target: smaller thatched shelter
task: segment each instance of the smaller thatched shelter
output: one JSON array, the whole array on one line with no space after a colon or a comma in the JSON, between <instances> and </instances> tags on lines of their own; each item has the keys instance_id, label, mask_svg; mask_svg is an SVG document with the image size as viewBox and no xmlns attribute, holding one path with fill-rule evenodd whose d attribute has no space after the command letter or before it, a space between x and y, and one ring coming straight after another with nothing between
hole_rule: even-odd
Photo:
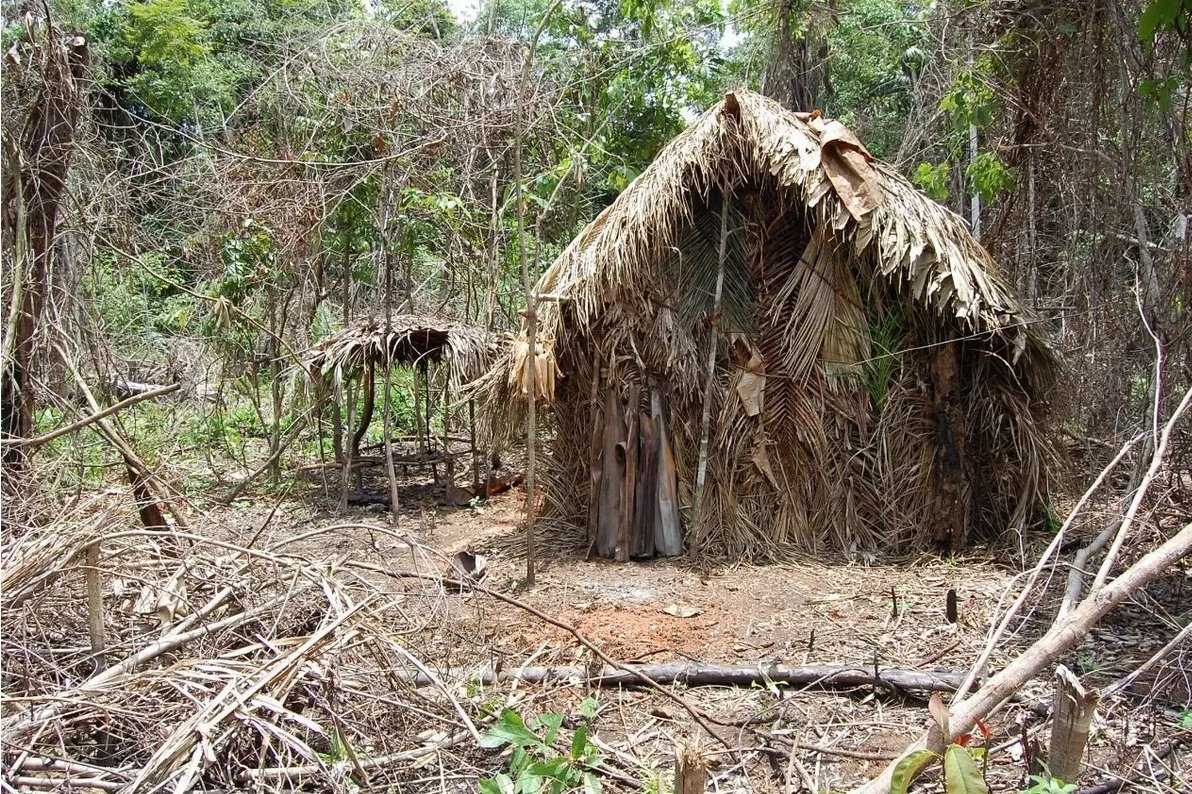
<instances>
[{"instance_id":1,"label":"smaller thatched shelter","mask_svg":"<svg viewBox=\"0 0 1192 794\"><path fill-rule=\"evenodd\" d=\"M599 554L622 557L674 552L674 523L681 520L687 548L747 559L772 557L786 549L901 550L934 542L954 547L1026 526L1041 501L1048 444L1039 419L1056 364L1038 329L960 217L924 196L894 169L876 161L848 129L817 114L794 114L758 94L742 91L728 95L661 151L652 165L575 238L537 283L539 398L551 403L556 435L541 464L546 524L586 531ZM515 408L498 417L497 427L517 427L529 377L525 330L480 385L492 406Z\"/></svg>"},{"instance_id":2,"label":"smaller thatched shelter","mask_svg":"<svg viewBox=\"0 0 1192 794\"><path fill-rule=\"evenodd\" d=\"M433 442L430 431L432 407L436 401L431 392L430 365L443 365L447 369L437 401L442 409L443 448L439 454L446 461L449 480L453 469L447 441L450 404L462 385L477 378L491 367L498 351L495 338L484 329L442 318L413 315L398 315L388 318L368 318L317 342L304 357L302 365L312 386L318 391L329 382L340 389L349 381L358 379L364 392L359 424L352 436L347 455L353 460L360 460L360 444L373 418L375 402L376 374L388 368L409 368L415 371L414 397L416 406L420 401L425 410L416 410L419 440L428 454ZM474 428L469 428L474 475L478 466Z\"/></svg>"},{"instance_id":3,"label":"smaller thatched shelter","mask_svg":"<svg viewBox=\"0 0 1192 794\"><path fill-rule=\"evenodd\" d=\"M341 379L344 375L379 366L419 367L446 360L450 360L453 389L483 373L492 362L496 348L493 335L484 329L441 318L412 315L398 315L391 318L368 318L317 342L304 357L303 366L310 373L319 373Z\"/></svg>"}]
</instances>

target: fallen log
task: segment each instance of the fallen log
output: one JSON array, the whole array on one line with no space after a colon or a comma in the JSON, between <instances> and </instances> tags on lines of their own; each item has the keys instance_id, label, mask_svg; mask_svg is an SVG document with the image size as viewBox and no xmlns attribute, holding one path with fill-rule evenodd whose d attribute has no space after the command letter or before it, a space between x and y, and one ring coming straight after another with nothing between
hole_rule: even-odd
<instances>
[{"instance_id":1,"label":"fallen log","mask_svg":"<svg viewBox=\"0 0 1192 794\"><path fill-rule=\"evenodd\" d=\"M591 686L632 688L642 686L642 675L659 685L708 686L733 686L744 687L780 684L827 690L838 690L872 686L891 691L918 692L954 692L964 678L964 671L921 671L891 668L878 671L875 677L873 668L845 665L788 666L777 664L742 666L696 663L663 663L643 665L627 664L620 667L605 666L593 669L583 666L531 666L494 671L489 669L470 679L487 685L514 680L535 684L557 681L581 681ZM434 681L420 673L414 679L416 686L431 686Z\"/></svg>"}]
</instances>

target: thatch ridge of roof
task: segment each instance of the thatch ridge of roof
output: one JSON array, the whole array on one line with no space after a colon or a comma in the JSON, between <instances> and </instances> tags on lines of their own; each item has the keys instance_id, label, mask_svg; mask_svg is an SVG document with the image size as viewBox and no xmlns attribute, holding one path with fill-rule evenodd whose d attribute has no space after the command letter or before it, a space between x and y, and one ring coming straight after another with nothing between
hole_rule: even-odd
<instances>
[{"instance_id":1,"label":"thatch ridge of roof","mask_svg":"<svg viewBox=\"0 0 1192 794\"><path fill-rule=\"evenodd\" d=\"M1000 274L990 254L972 237L965 220L920 192L893 168L872 158L851 132L834 121L791 112L769 98L741 89L708 110L660 151L655 160L567 246L538 282L537 293L566 299L581 326L589 326L609 303L645 294L660 276L651 270L691 221L693 199L705 198L718 189L734 190L764 175L771 176L786 200L805 206L819 227L854 258L869 258L875 278L886 279L942 319L955 318L969 333L999 335L1009 343L1015 366L1023 355L1048 371L1054 358ZM542 306L540 332L547 341L561 333L558 301ZM869 193L858 199L840 175L840 168L862 169L851 181Z\"/></svg>"},{"instance_id":2,"label":"thatch ridge of roof","mask_svg":"<svg viewBox=\"0 0 1192 794\"><path fill-rule=\"evenodd\" d=\"M423 363L450 359L452 387L456 388L486 371L491 365L497 353L497 337L484 329L441 317L406 314L389 317L368 317L316 342L303 358L302 367L310 375L331 375L338 381L368 365L413 367Z\"/></svg>"}]
</instances>

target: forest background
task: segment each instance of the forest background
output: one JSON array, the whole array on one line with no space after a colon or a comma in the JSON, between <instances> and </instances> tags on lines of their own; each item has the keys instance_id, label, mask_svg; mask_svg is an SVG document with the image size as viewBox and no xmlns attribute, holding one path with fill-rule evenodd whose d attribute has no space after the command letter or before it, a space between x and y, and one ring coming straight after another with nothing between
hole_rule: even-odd
<instances>
[{"instance_id":1,"label":"forest background","mask_svg":"<svg viewBox=\"0 0 1192 794\"><path fill-rule=\"evenodd\" d=\"M892 162L927 193L966 217L1049 332L1068 364L1053 413L1073 437L1111 438L1146 424L1154 398L1179 393L1192 375L1186 303L1192 289L1187 227L1192 181L1189 159L1189 11L1186 2L820 2L509 0L484 4L463 20L437 0L149 0L135 1L4 3L4 165L6 429L20 437L59 426L77 389L71 369L93 382L179 383L205 399L191 412L145 402L118 418L149 466L217 448L248 470L265 454L275 483L283 476L282 445L298 456L312 454L331 429L340 450L343 404L312 418L310 398L286 375L313 341L389 303L398 311L450 315L500 332L516 328L524 302L521 265L540 270L692 117L737 85L760 89L797 109L817 109L853 128L874 154ZM53 208L29 200L21 179L62 153L28 146L46 91L61 92L69 172ZM98 484L119 453L87 433L59 437L38 455L65 456L55 487ZM417 422L409 388L398 379L387 397L399 428ZM215 461L180 477L193 490L227 478L228 467ZM49 240L25 232L24 219L52 208ZM1153 359L1158 344L1166 366L1160 383ZM36 320L23 328L20 300Z\"/></svg>"}]
</instances>

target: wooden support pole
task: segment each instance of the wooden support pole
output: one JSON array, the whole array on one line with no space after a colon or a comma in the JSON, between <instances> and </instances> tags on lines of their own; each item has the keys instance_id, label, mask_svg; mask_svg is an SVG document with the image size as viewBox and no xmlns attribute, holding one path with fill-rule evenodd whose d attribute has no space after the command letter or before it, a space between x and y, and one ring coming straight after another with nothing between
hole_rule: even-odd
<instances>
[{"instance_id":1,"label":"wooden support pole","mask_svg":"<svg viewBox=\"0 0 1192 794\"><path fill-rule=\"evenodd\" d=\"M709 439L712 393L715 382L715 366L718 348L718 323L722 305L722 298L727 252L728 219L730 194L722 188L720 213L721 217L717 274L711 311L708 316L708 321L710 337L706 380L702 406L697 471L693 499L694 526L700 526L702 520L703 500L709 450Z\"/></svg>"},{"instance_id":2,"label":"wooden support pole","mask_svg":"<svg viewBox=\"0 0 1192 794\"><path fill-rule=\"evenodd\" d=\"M476 425L475 400L468 400L469 446L469 453L471 461L471 478L470 482L474 484L481 483L480 476L480 462L478 456ZM487 497L487 488L485 488L482 493Z\"/></svg>"},{"instance_id":3,"label":"wooden support pole","mask_svg":"<svg viewBox=\"0 0 1192 794\"><path fill-rule=\"evenodd\" d=\"M627 408L627 434L624 446L625 461L624 468L624 477L621 501L621 525L615 556L616 560L624 562L630 560L631 542L634 522L635 504L635 490L638 466L640 386L635 384L630 387Z\"/></svg>"},{"instance_id":4,"label":"wooden support pole","mask_svg":"<svg viewBox=\"0 0 1192 794\"><path fill-rule=\"evenodd\" d=\"M91 649L96 661L96 672L102 671L106 666L104 653L106 646L102 593L102 580L99 568L100 544L97 540L86 547L85 558L85 582L88 610L88 624Z\"/></svg>"},{"instance_id":5,"label":"wooden support pole","mask_svg":"<svg viewBox=\"0 0 1192 794\"><path fill-rule=\"evenodd\" d=\"M445 467L444 478L445 500L450 504L455 487L455 474L454 461L450 448L450 403L448 390L450 382L450 363L448 362L444 364L448 368L444 374L444 381L440 399L442 411L442 453Z\"/></svg>"},{"instance_id":6,"label":"wooden support pole","mask_svg":"<svg viewBox=\"0 0 1192 794\"><path fill-rule=\"evenodd\" d=\"M591 444L589 452L589 493L587 535L589 555L595 550L599 526L600 500L602 484L602 450L603 428L601 422L601 413L599 401L599 389L602 378L603 371L599 364L594 364L594 372L590 397L590 412Z\"/></svg>"}]
</instances>

